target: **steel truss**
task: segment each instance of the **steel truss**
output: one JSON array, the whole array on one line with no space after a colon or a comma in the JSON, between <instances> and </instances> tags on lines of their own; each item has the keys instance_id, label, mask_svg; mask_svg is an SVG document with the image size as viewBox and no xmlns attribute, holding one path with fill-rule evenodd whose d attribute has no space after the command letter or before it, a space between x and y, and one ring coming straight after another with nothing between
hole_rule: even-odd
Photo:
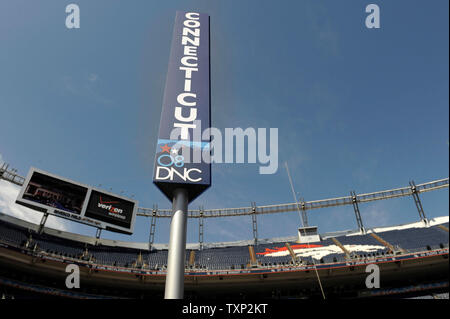
<instances>
[{"instance_id":1,"label":"steel truss","mask_svg":"<svg viewBox=\"0 0 450 319\"><path fill-rule=\"evenodd\" d=\"M0 168L0 179L3 179L17 185L22 186L25 180L25 178L17 174L17 170L13 169L8 169L9 165L5 163L3 163L3 164Z\"/></svg>"},{"instance_id":2,"label":"steel truss","mask_svg":"<svg viewBox=\"0 0 450 319\"><path fill-rule=\"evenodd\" d=\"M313 201L303 201L300 203L303 211L323 208L349 205L353 205L354 196L356 196L358 204L381 200L410 196L414 196L414 193L418 194L445 188L449 186L449 179L446 178L421 184L415 185L415 192L411 186L363 194L357 194L353 193L353 196L349 196ZM285 204L271 205L252 207L254 206L235 208L207 209L202 211L202 218L226 217L252 215L280 213L297 211L299 203L287 203ZM172 209L158 209L157 213L157 217L162 218L170 218L172 214ZM138 216L143 216L150 217L152 210L147 208L140 207L138 210ZM200 210L188 210L188 218L200 218Z\"/></svg>"},{"instance_id":3,"label":"steel truss","mask_svg":"<svg viewBox=\"0 0 450 319\"><path fill-rule=\"evenodd\" d=\"M254 206L235 208L229 208L188 210L188 218L211 218L239 216L249 215L254 216L262 214L268 214L290 212L297 211L300 204L302 212L306 215L306 211L316 209L349 205L354 205L354 200L356 196L357 203L363 203L394 198L409 196L413 196L419 211L420 217L425 219L425 215L419 199L418 194L445 188L449 186L449 178L442 179L415 185L411 182L410 186L364 194L356 194L353 192L351 196L340 197L328 199L312 201L302 201L301 203L288 203L284 204L260 206ZM172 218L172 209L147 208L139 207L137 214L139 216L159 218ZM8 170L8 166L4 164L0 169L0 179L4 179L20 186L24 183L25 178L17 174L15 170Z\"/></svg>"}]
</instances>

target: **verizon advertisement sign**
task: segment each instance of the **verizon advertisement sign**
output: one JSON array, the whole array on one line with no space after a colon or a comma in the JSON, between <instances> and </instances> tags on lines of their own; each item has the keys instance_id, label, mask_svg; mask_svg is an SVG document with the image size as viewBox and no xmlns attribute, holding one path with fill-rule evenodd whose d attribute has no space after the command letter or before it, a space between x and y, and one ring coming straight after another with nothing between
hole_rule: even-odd
<instances>
[{"instance_id":1,"label":"verizon advertisement sign","mask_svg":"<svg viewBox=\"0 0 450 319\"><path fill-rule=\"evenodd\" d=\"M94 190L92 190L86 211L85 216L101 221L126 228L131 228L131 223L133 215L133 211L135 206L134 202L105 194Z\"/></svg>"},{"instance_id":2,"label":"verizon advertisement sign","mask_svg":"<svg viewBox=\"0 0 450 319\"><path fill-rule=\"evenodd\" d=\"M99 228L122 233L129 234L133 233L135 217L138 205L137 201L128 198L113 194L64 178L49 173L35 168L31 168L16 200L16 203L35 210L82 223Z\"/></svg>"}]
</instances>

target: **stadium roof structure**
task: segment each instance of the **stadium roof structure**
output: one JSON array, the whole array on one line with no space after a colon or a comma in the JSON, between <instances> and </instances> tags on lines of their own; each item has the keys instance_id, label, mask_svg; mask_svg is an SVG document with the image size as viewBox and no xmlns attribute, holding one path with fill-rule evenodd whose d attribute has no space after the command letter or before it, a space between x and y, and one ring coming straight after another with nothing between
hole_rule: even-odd
<instances>
[{"instance_id":1,"label":"stadium roof structure","mask_svg":"<svg viewBox=\"0 0 450 319\"><path fill-rule=\"evenodd\" d=\"M200 219L199 226L199 248L204 247L203 236L204 218L210 218L243 216L248 215L252 217L253 238L253 242L256 243L262 239L258 239L257 215L266 214L283 213L297 211L302 213L302 219L304 226L308 226L306 212L310 210L349 205L353 206L354 211L359 232L366 233L360 213L358 204L401 197L412 196L418 211L420 219L426 224L428 220L423 209L419 196L419 194L449 187L449 177L437 180L423 183L415 185L414 181L409 181L409 186L362 194L357 194L353 191L347 196L311 201L301 201L292 203L258 206L253 201L252 206L235 208L197 209L188 210L188 218L196 218ZM172 209L160 209L155 205L151 208L137 207L137 216L147 217L151 217L151 222L148 247L155 247L154 240L157 218L170 218L172 215ZM25 182L25 178L17 173L16 169L9 169L9 165L5 163L0 168L0 178L20 186ZM43 229L46 219L45 214L40 224ZM97 229L97 240L100 236L101 230ZM244 240L243 243L248 242Z\"/></svg>"},{"instance_id":2,"label":"stadium roof structure","mask_svg":"<svg viewBox=\"0 0 450 319\"><path fill-rule=\"evenodd\" d=\"M103 238L98 238L60 230L54 229L49 227L45 227L43 232L49 235L65 239L92 245L100 244L108 246L145 250L149 250L149 244L145 242L136 242L115 240ZM396 230L415 229L424 228L449 223L449 216L441 216L429 220L427 224L423 223L422 221L390 226L370 228L366 230L366 234L379 233ZM202 247L197 243L187 243L186 250L196 249L219 248L235 246L246 246L254 244L254 240L241 240L225 242L219 242L203 243ZM0 221L11 223L37 232L39 231L39 225L32 223L26 221L0 212ZM320 234L320 238L324 240L337 237L346 236L353 236L362 235L361 230L342 230L344 231L329 232ZM258 239L258 244L272 244L290 242L297 242L298 236L287 236L285 237L276 237L272 238ZM157 243L152 245L152 249L159 250L164 250L168 249L168 243Z\"/></svg>"},{"instance_id":3,"label":"stadium roof structure","mask_svg":"<svg viewBox=\"0 0 450 319\"><path fill-rule=\"evenodd\" d=\"M359 203L363 203L394 198L409 196L449 187L449 177L415 185L411 180L410 186L362 194L353 194L348 196L319 200L280 204L260 206L253 205L253 206L233 208L199 209L192 209L188 211L188 218L203 218L226 217L250 215L281 213L302 210L311 210L323 208L349 205L353 205L355 201ZM161 218L170 218L172 214L172 209L160 209L156 205L152 208L139 207L137 214L139 216ZM25 178L13 170L8 170L8 166L4 164L0 169L0 178L20 186L24 183Z\"/></svg>"},{"instance_id":4,"label":"stadium roof structure","mask_svg":"<svg viewBox=\"0 0 450 319\"><path fill-rule=\"evenodd\" d=\"M357 230L322 235L319 241L307 245L297 244L293 238L275 238L255 243L248 241L216 243L203 247L188 245L186 254L185 281L188 296L210 297L215 296L255 296L270 297L273 293L300 298L319 297L318 287L312 271L320 272L320 281L327 298L360 298L410 294L414 296L448 291L448 216L430 219L426 224L422 222L372 229L363 234ZM167 274L167 246L148 247L145 243L121 242L78 235L45 227L40 233L40 226L0 213L0 287L21 297L25 290L38 296L42 294L73 298L121 298L125 296L135 298L144 294L146 298L160 298L163 290L164 279ZM68 264L75 264L79 266L84 289L80 293L70 293L63 287L65 270ZM383 289L371 290L364 285L368 265L378 265L383 278Z\"/></svg>"},{"instance_id":5,"label":"stadium roof structure","mask_svg":"<svg viewBox=\"0 0 450 319\"><path fill-rule=\"evenodd\" d=\"M273 205L230 208L189 211L189 218L200 218L199 231L202 235L202 218L227 217L251 215L253 222L253 239L228 242L203 243L201 235L198 243L187 243L186 248L185 271L185 284L189 296L208 296L220 286L222 295L239 296L243 290L251 296L270 296L271 291L280 291L287 296L301 297L320 296L317 286L319 282L323 296L378 297L388 295L416 295L420 293L440 293L448 291L448 216L426 218L418 194L448 187L450 181L446 178L416 185L413 181L406 187L363 194L352 192L349 196L313 201ZM171 217L171 209L158 209L155 205L153 209L139 207L138 216L151 217L149 243L112 240L100 238L99 232L93 237L58 230L28 222L0 212L0 271L0 284L10 289L19 287L18 293L25 290L62 296L68 296L63 287L47 287L33 281L21 281L4 275L6 270L20 268L26 278L30 271L43 281L45 276L52 272L56 277L67 263L76 263L88 273L94 294L73 294L74 298L104 297L110 294L102 287L113 285L119 297L124 293L140 294L143 290L149 298L161 296L167 271L168 243L153 244L156 219ZM355 230L338 231L320 234L315 241L303 244L297 236L262 239L257 237L256 215L310 210L344 205L353 205L358 226ZM358 203L362 203L406 196L413 196L420 217L419 221L407 224L365 229L359 212ZM383 273L384 283L391 285L382 291L368 291L364 285L368 264L377 264ZM0 178L18 185L24 184L24 178L4 165L0 169ZM409 286L410 278L415 278L413 284ZM318 275L316 279L312 270Z\"/></svg>"}]
</instances>

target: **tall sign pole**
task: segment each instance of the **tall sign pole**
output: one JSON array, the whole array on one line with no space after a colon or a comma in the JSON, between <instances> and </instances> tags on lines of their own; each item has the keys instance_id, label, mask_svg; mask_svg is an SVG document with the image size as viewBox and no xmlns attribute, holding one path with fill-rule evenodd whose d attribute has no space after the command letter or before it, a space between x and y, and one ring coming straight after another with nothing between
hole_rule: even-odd
<instances>
[{"instance_id":1,"label":"tall sign pole","mask_svg":"<svg viewBox=\"0 0 450 319\"><path fill-rule=\"evenodd\" d=\"M172 203L172 217L170 229L168 264L165 289L165 299L182 299L184 292L184 282L187 218L188 203L197 197L211 185L210 142L210 137L202 135L202 130L210 128L210 62L209 15L195 12L183 12L177 11L176 15L163 103L154 169L153 182Z\"/></svg>"}]
</instances>

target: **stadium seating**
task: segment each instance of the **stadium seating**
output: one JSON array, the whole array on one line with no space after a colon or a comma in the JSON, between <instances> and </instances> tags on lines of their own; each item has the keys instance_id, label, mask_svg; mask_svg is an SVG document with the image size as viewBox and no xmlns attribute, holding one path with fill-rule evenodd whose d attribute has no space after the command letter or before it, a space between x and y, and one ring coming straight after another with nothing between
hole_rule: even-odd
<instances>
[{"instance_id":1,"label":"stadium seating","mask_svg":"<svg viewBox=\"0 0 450 319\"><path fill-rule=\"evenodd\" d=\"M357 250L351 249L351 256L353 257L360 256L365 257L388 252L388 249L385 247L378 241L369 234L364 235L350 236L341 236L336 238L339 242L345 246L358 245L358 246L362 245L366 246L380 246L381 248L368 252L367 250Z\"/></svg>"},{"instance_id":2,"label":"stadium seating","mask_svg":"<svg viewBox=\"0 0 450 319\"><path fill-rule=\"evenodd\" d=\"M145 265L150 269L165 269L167 265L168 253L167 249L161 250L142 250L131 248L101 245L93 245L50 235L45 233L39 234L32 230L4 221L0 221L0 241L14 246L23 248L27 242L29 248L33 248L37 252L53 254L71 258L78 258L101 264L123 267L135 267L139 268ZM251 265L251 258L248 245L216 248L207 248L200 250L192 250L195 256L193 264L189 264L191 251L186 251L186 268L208 269L213 270L240 269L256 265ZM411 228L400 230L394 230L377 233L380 237L394 246L411 251L448 247L448 232L437 226L425 228ZM254 246L256 260L259 266L266 267L292 265L293 261L285 242L258 244ZM367 250L353 251L352 257L371 257L387 253L388 249L369 234L365 235L341 236L335 238L344 246L363 245L380 246L381 248L368 252ZM319 259L315 258L314 263L331 263L345 260L346 255L342 252L332 252ZM319 245L323 247L337 245L329 238L319 242L309 243L313 245ZM297 260L305 264L313 264L313 259L308 256L302 256ZM300 248L298 243L289 242L290 246L294 249L296 254L304 248ZM285 251L285 256L271 256L272 252ZM270 254L261 254L268 251ZM444 224L448 229L448 223Z\"/></svg>"},{"instance_id":3,"label":"stadium seating","mask_svg":"<svg viewBox=\"0 0 450 319\"><path fill-rule=\"evenodd\" d=\"M406 250L414 250L420 248L430 249L434 249L439 248L441 244L448 244L449 239L448 234L437 226L426 228L412 228L400 230L395 230L383 232L379 234L382 238L392 244L392 245L400 247Z\"/></svg>"},{"instance_id":4,"label":"stadium seating","mask_svg":"<svg viewBox=\"0 0 450 319\"><path fill-rule=\"evenodd\" d=\"M0 239L10 244L12 244L18 246L22 246L24 242L28 239L29 235L29 231L25 229L9 223L1 222L0 223Z\"/></svg>"},{"instance_id":5,"label":"stadium seating","mask_svg":"<svg viewBox=\"0 0 450 319\"><path fill-rule=\"evenodd\" d=\"M255 247L256 257L259 263L266 265L273 266L290 264L293 262L292 257L286 247L285 241L280 243L272 244L260 244ZM314 262L311 256L304 256L298 255L299 251L298 246L299 244L295 242L288 242L295 252L298 257L298 261L308 264L317 263L320 259L316 258ZM331 262L334 260L340 260L344 258L344 253L342 252L328 255L324 257L323 262ZM312 242L308 244L315 245L319 245L323 247L334 245L334 242L330 239L326 239L318 242ZM286 256L272 256L268 254L263 255L262 253L267 252L266 249L276 251L281 249L285 251ZM300 248L303 249L308 249L306 248Z\"/></svg>"},{"instance_id":6,"label":"stadium seating","mask_svg":"<svg viewBox=\"0 0 450 319\"><path fill-rule=\"evenodd\" d=\"M285 256L278 256L274 257L261 254L267 251L265 249L276 250L280 248L284 249L286 244L287 243L281 242L279 243L259 244L255 246L255 252L257 261L261 264L265 266L273 266L277 265L288 264L292 262L292 257L286 249L287 255ZM294 242L290 244L295 244Z\"/></svg>"},{"instance_id":7,"label":"stadium seating","mask_svg":"<svg viewBox=\"0 0 450 319\"><path fill-rule=\"evenodd\" d=\"M150 268L155 269L160 269L167 266L168 254L168 250L153 250L150 252L146 252L143 256L144 258L150 266Z\"/></svg>"},{"instance_id":8,"label":"stadium seating","mask_svg":"<svg viewBox=\"0 0 450 319\"><path fill-rule=\"evenodd\" d=\"M247 246L235 246L237 247L214 248L205 249L196 251L195 264L203 268L212 269L229 269L233 268L237 269L242 268L243 264L246 267L249 262L250 258L248 248Z\"/></svg>"},{"instance_id":9,"label":"stadium seating","mask_svg":"<svg viewBox=\"0 0 450 319\"><path fill-rule=\"evenodd\" d=\"M31 244L37 243L37 251L44 251L48 253L61 254L67 257L77 258L81 256L85 248L85 245L81 243L69 240L63 239L48 235L44 234L39 234L31 233Z\"/></svg>"}]
</instances>

